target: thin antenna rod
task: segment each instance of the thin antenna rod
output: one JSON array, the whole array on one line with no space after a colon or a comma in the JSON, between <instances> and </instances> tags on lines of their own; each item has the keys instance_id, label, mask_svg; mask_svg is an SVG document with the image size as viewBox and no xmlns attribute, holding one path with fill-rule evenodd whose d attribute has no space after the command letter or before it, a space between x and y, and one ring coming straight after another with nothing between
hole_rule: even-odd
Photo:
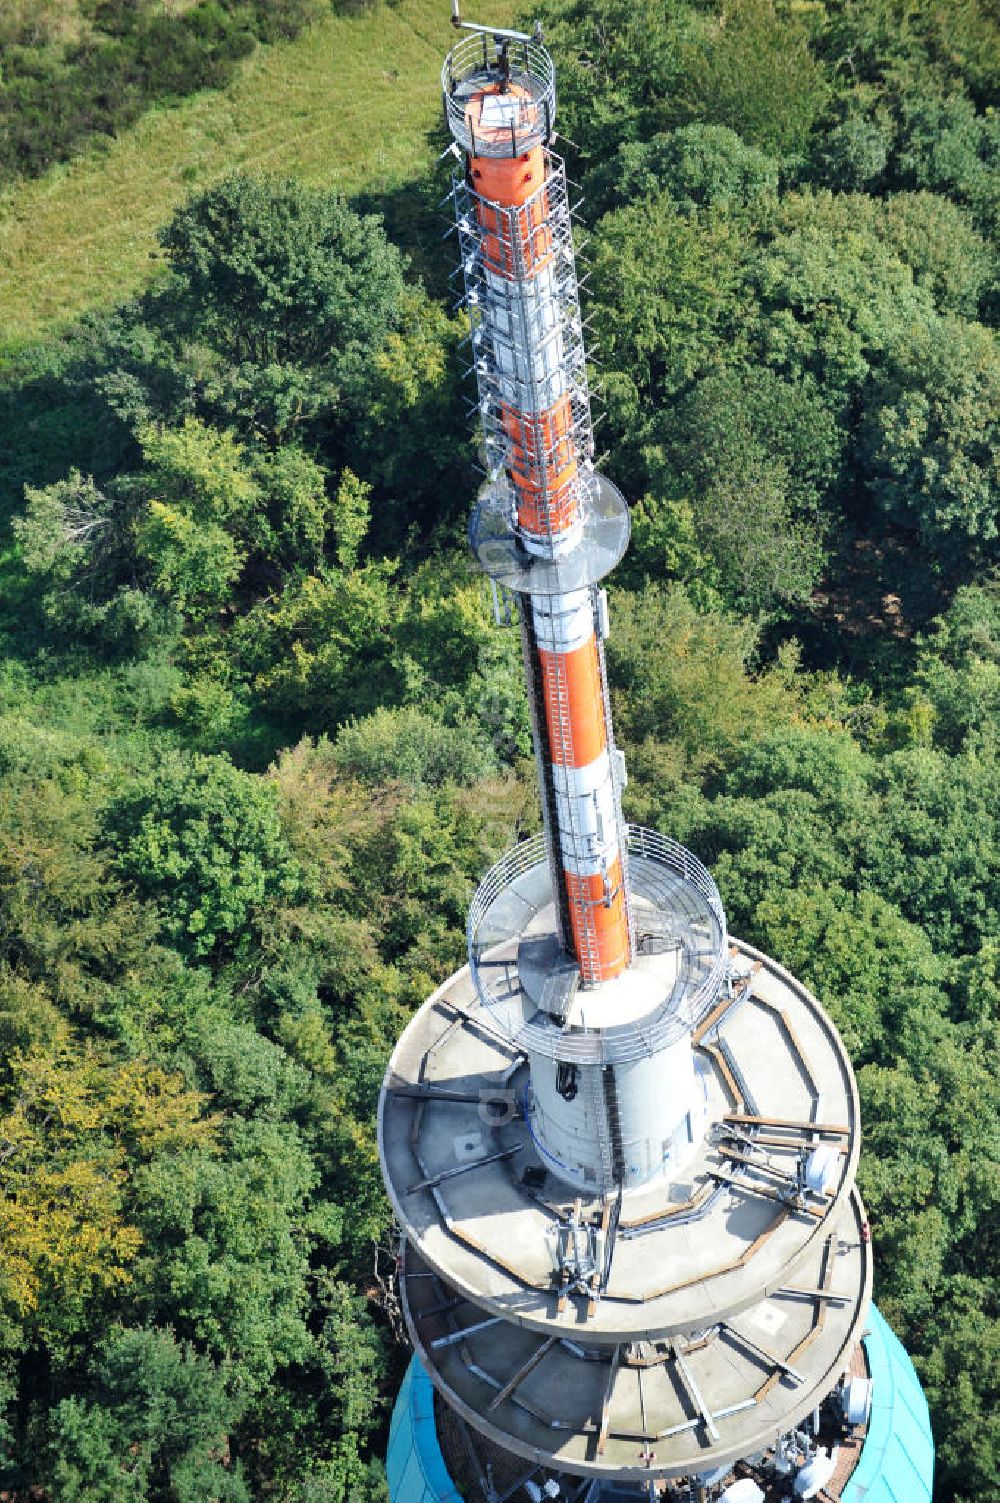
<instances>
[{"instance_id":1,"label":"thin antenna rod","mask_svg":"<svg viewBox=\"0 0 1000 1503\"><path fill-rule=\"evenodd\" d=\"M540 22L536 22L531 34L515 30L483 25L466 21L462 18L460 8L461 0L452 0L451 25L456 28L500 39L541 42L543 33Z\"/></svg>"}]
</instances>

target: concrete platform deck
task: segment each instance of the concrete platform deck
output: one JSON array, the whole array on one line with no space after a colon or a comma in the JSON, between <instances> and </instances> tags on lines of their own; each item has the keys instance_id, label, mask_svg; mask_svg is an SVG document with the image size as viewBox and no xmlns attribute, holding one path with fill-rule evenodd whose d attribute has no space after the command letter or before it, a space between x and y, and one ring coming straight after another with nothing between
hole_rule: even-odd
<instances>
[{"instance_id":1,"label":"concrete platform deck","mask_svg":"<svg viewBox=\"0 0 1000 1503\"><path fill-rule=\"evenodd\" d=\"M573 1203L572 1192L546 1172L522 1113L527 1066L477 996L466 967L451 977L415 1016L393 1053L380 1106L379 1134L384 1173L396 1212L414 1250L449 1287L483 1311L545 1336L569 1336L602 1346L689 1334L749 1310L777 1288L800 1282L796 1270L827 1244L847 1205L860 1147L857 1093L849 1061L833 1025L810 993L781 967L743 944L733 946L738 964L750 974L732 1002L724 997L695 1034L710 1133L679 1181L663 1177L624 1196L617 1235L608 1254L608 1205L599 1199ZM588 1238L608 1282L585 1298L560 1291L560 1249L573 1219ZM824 1191L803 1193L796 1189L797 1166L822 1142L831 1146L831 1168Z\"/></svg>"},{"instance_id":2,"label":"concrete platform deck","mask_svg":"<svg viewBox=\"0 0 1000 1503\"><path fill-rule=\"evenodd\" d=\"M556 940L557 922L549 867L541 836L515 847L484 878L470 908L470 954L476 988L497 1033L523 1051L578 1062L621 1062L647 1055L694 1027L719 992L726 968L726 925L719 894L707 870L679 845L641 827L627 826L632 925L637 949L630 967L614 979L576 992L569 1015L557 1024L540 1004L538 980L524 964L527 953L546 940Z\"/></svg>"},{"instance_id":3,"label":"concrete platform deck","mask_svg":"<svg viewBox=\"0 0 1000 1503\"><path fill-rule=\"evenodd\" d=\"M799 1266L794 1286L777 1289L750 1308L685 1337L593 1348L567 1336L543 1335L489 1316L444 1283L411 1247L406 1250L403 1281L404 1303L411 1337L423 1363L447 1401L480 1433L523 1458L577 1474L633 1479L684 1475L729 1463L765 1448L810 1413L850 1366L867 1313L871 1282L870 1248L863 1234L864 1210L855 1194Z\"/></svg>"}]
</instances>

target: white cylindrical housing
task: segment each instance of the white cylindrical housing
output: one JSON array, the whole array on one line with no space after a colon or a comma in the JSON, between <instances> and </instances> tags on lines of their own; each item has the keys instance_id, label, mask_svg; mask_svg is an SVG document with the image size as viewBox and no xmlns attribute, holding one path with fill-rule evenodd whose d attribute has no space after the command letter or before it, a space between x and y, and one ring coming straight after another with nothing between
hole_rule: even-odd
<instances>
[{"instance_id":1,"label":"white cylindrical housing","mask_svg":"<svg viewBox=\"0 0 1000 1503\"><path fill-rule=\"evenodd\" d=\"M517 384L504 389L505 398L524 411L544 411L566 390L563 319L553 267L550 262L529 279L514 281L488 269L484 274L484 284L488 294L481 302L483 319L487 326L501 380L509 376Z\"/></svg>"},{"instance_id":2,"label":"white cylindrical housing","mask_svg":"<svg viewBox=\"0 0 1000 1503\"><path fill-rule=\"evenodd\" d=\"M652 1056L627 1064L604 1066L597 1064L578 1065L533 1055L530 1060L529 1123L535 1144L548 1170L582 1193L608 1193L616 1187L616 1171L620 1167L624 1189L646 1184L658 1176L670 1180L680 1173L703 1136L706 1106L704 1088L695 1067L690 1038L685 1034Z\"/></svg>"},{"instance_id":3,"label":"white cylindrical housing","mask_svg":"<svg viewBox=\"0 0 1000 1503\"><path fill-rule=\"evenodd\" d=\"M568 768L556 763L551 768L555 808L564 870L578 876L586 876L610 869L620 852L617 793L613 779L609 754L606 749L600 758L582 768Z\"/></svg>"},{"instance_id":4,"label":"white cylindrical housing","mask_svg":"<svg viewBox=\"0 0 1000 1503\"><path fill-rule=\"evenodd\" d=\"M552 596L544 595L533 597L531 604L535 632L539 647L551 653L567 654L576 651L595 635L594 597L589 589L579 589Z\"/></svg>"}]
</instances>

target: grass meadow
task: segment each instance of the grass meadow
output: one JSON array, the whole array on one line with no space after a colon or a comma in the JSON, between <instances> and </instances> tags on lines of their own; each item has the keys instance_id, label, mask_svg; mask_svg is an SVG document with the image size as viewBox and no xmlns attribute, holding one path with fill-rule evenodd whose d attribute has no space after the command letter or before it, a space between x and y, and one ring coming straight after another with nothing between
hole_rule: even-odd
<instances>
[{"instance_id":1,"label":"grass meadow","mask_svg":"<svg viewBox=\"0 0 1000 1503\"><path fill-rule=\"evenodd\" d=\"M119 138L95 143L73 162L53 167L43 178L18 184L0 194L0 353L9 353L64 325L90 306L118 301L139 289L155 271L155 232L187 194L238 168L293 175L375 201L422 175L436 150L430 135L440 117L438 78L441 59L451 42L448 0L402 0L349 16L330 16L290 43L259 48L227 90L197 94L173 106L158 106ZM489 20L509 25L514 0L490 0Z\"/></svg>"}]
</instances>

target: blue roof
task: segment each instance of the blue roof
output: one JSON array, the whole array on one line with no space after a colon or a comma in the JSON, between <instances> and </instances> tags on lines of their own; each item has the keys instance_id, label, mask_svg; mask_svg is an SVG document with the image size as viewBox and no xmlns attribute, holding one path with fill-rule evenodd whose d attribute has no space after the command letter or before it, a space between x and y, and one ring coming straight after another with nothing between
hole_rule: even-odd
<instances>
[{"instance_id":1,"label":"blue roof","mask_svg":"<svg viewBox=\"0 0 1000 1503\"><path fill-rule=\"evenodd\" d=\"M867 1435L858 1465L841 1494L841 1503L932 1503L934 1446L926 1400L909 1356L876 1307L872 1305L864 1345L873 1382L872 1405ZM434 1416L434 1388L418 1357L412 1357L394 1408L385 1465L392 1503L463 1503L449 1474L439 1446Z\"/></svg>"},{"instance_id":2,"label":"blue roof","mask_svg":"<svg viewBox=\"0 0 1000 1503\"><path fill-rule=\"evenodd\" d=\"M932 1497L934 1448L927 1403L909 1356L876 1307L872 1305L864 1345L873 1383L872 1406L867 1435L858 1465L842 1492L842 1503L929 1503Z\"/></svg>"},{"instance_id":3,"label":"blue roof","mask_svg":"<svg viewBox=\"0 0 1000 1503\"><path fill-rule=\"evenodd\" d=\"M461 1497L447 1470L438 1441L434 1416L433 1384L415 1355L410 1363L393 1410L386 1461L386 1473L392 1503L461 1503Z\"/></svg>"}]
</instances>

